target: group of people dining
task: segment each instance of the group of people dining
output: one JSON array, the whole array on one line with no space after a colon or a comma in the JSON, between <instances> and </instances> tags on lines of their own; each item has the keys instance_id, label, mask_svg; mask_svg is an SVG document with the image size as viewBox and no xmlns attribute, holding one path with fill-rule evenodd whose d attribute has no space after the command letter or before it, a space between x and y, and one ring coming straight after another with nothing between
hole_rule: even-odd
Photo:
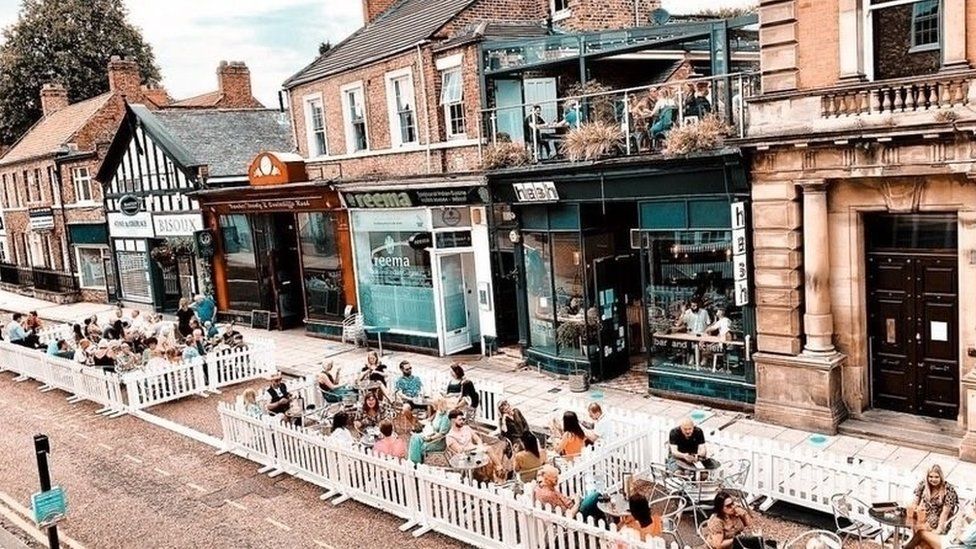
<instances>
[{"instance_id":1,"label":"group of people dining","mask_svg":"<svg viewBox=\"0 0 976 549\"><path fill-rule=\"evenodd\" d=\"M183 297L176 313L176 322L165 320L162 314L118 307L101 322L97 314L71 326L70 336L52 338L45 344L41 345L38 333L43 324L35 311L28 314L13 313L12 320L5 326L6 337L12 343L41 350L49 355L72 360L83 365L121 373L149 366L163 366L204 356L218 346L237 347L243 345L243 335L232 324L221 329L215 322L216 306L212 298L199 294L193 301Z\"/></svg>"}]
</instances>

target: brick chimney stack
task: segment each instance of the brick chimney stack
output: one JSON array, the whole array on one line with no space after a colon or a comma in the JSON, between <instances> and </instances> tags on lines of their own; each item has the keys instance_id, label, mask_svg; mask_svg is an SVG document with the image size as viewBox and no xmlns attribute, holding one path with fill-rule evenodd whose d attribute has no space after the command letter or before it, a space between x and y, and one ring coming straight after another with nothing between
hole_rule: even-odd
<instances>
[{"instance_id":1,"label":"brick chimney stack","mask_svg":"<svg viewBox=\"0 0 976 549\"><path fill-rule=\"evenodd\" d=\"M67 91L63 85L56 83L48 83L43 85L40 94L41 105L43 114L46 117L68 106L69 104Z\"/></svg>"},{"instance_id":2,"label":"brick chimney stack","mask_svg":"<svg viewBox=\"0 0 976 549\"><path fill-rule=\"evenodd\" d=\"M229 108L244 108L253 106L254 100L252 94L250 72L245 63L241 61L221 61L217 70L219 88L219 92L222 96L220 104Z\"/></svg>"},{"instance_id":3,"label":"brick chimney stack","mask_svg":"<svg viewBox=\"0 0 976 549\"><path fill-rule=\"evenodd\" d=\"M381 14L394 4L398 0L363 0L364 24L370 24Z\"/></svg>"},{"instance_id":4,"label":"brick chimney stack","mask_svg":"<svg viewBox=\"0 0 976 549\"><path fill-rule=\"evenodd\" d=\"M108 66L109 87L111 92L120 94L135 99L139 97L141 86L141 78L138 64L134 61L116 56L112 56Z\"/></svg>"}]
</instances>

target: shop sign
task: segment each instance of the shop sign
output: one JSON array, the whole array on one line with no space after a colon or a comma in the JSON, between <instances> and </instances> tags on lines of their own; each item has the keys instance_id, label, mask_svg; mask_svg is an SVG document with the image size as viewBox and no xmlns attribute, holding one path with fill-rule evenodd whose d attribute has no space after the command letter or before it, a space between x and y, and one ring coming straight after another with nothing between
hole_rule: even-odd
<instances>
[{"instance_id":1,"label":"shop sign","mask_svg":"<svg viewBox=\"0 0 976 549\"><path fill-rule=\"evenodd\" d=\"M41 208L39 209L33 209L29 211L30 229L34 231L54 229L54 221L53 210L50 208Z\"/></svg>"},{"instance_id":2,"label":"shop sign","mask_svg":"<svg viewBox=\"0 0 976 549\"><path fill-rule=\"evenodd\" d=\"M733 202L730 206L731 211L732 231L733 264L735 291L735 305L740 306L749 304L749 277L748 250L746 232L747 218L746 202Z\"/></svg>"},{"instance_id":3,"label":"shop sign","mask_svg":"<svg viewBox=\"0 0 976 549\"><path fill-rule=\"evenodd\" d=\"M148 212L139 212L133 215L126 215L113 212L108 214L108 223L110 235L114 237L151 238L155 237L152 215Z\"/></svg>"},{"instance_id":4,"label":"shop sign","mask_svg":"<svg viewBox=\"0 0 976 549\"><path fill-rule=\"evenodd\" d=\"M432 235L428 232L423 232L421 233L415 233L408 238L408 245L412 248L418 250L426 249L431 247L433 243Z\"/></svg>"},{"instance_id":5,"label":"shop sign","mask_svg":"<svg viewBox=\"0 0 976 549\"><path fill-rule=\"evenodd\" d=\"M276 211L305 210L312 209L314 206L311 199L273 199L269 200L250 200L230 203L227 208L231 211Z\"/></svg>"},{"instance_id":6,"label":"shop sign","mask_svg":"<svg viewBox=\"0 0 976 549\"><path fill-rule=\"evenodd\" d=\"M554 202L559 200L559 196L554 182L537 182L515 183L512 184L517 202Z\"/></svg>"},{"instance_id":7,"label":"shop sign","mask_svg":"<svg viewBox=\"0 0 976 549\"><path fill-rule=\"evenodd\" d=\"M347 207L369 209L425 207L478 204L487 204L490 197L486 187L473 187L444 188L430 189L410 189L399 191L351 192L341 193Z\"/></svg>"},{"instance_id":8,"label":"shop sign","mask_svg":"<svg viewBox=\"0 0 976 549\"><path fill-rule=\"evenodd\" d=\"M139 197L129 194L128 194L121 197L118 202L119 211L125 215L132 216L138 213L141 209L142 201Z\"/></svg>"},{"instance_id":9,"label":"shop sign","mask_svg":"<svg viewBox=\"0 0 976 549\"><path fill-rule=\"evenodd\" d=\"M153 216L153 223L155 232L157 237L176 236L192 236L195 232L203 229L203 224L201 215L197 214L181 214L179 215L157 215Z\"/></svg>"}]
</instances>

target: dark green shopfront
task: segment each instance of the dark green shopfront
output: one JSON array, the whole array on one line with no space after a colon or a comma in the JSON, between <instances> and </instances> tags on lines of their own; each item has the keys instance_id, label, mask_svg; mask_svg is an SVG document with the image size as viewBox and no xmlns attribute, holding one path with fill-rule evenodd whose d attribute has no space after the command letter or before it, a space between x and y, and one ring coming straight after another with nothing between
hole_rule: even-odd
<instances>
[{"instance_id":1,"label":"dark green shopfront","mask_svg":"<svg viewBox=\"0 0 976 549\"><path fill-rule=\"evenodd\" d=\"M737 150L726 150L719 154L682 159L628 158L589 163L564 163L498 171L488 174L492 198L492 257L500 338L518 339L530 365L558 374L588 373L593 380L607 380L624 375L646 375L652 393L724 402L751 403L755 400L755 372L750 358L754 343L754 313L748 266L749 191L742 159Z\"/></svg>"}]
</instances>

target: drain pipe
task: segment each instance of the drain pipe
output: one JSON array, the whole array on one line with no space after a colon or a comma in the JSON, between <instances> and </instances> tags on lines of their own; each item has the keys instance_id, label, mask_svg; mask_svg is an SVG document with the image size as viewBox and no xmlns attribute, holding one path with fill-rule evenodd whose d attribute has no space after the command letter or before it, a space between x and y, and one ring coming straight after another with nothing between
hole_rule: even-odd
<instances>
[{"instance_id":1,"label":"drain pipe","mask_svg":"<svg viewBox=\"0 0 976 549\"><path fill-rule=\"evenodd\" d=\"M641 0L634 0L634 19L635 27L639 27L640 25L639 8L639 1Z\"/></svg>"},{"instance_id":2,"label":"drain pipe","mask_svg":"<svg viewBox=\"0 0 976 549\"><path fill-rule=\"evenodd\" d=\"M431 124L427 85L426 84L426 78L421 47L429 42L428 40L421 40L416 45L418 70L420 74L420 84L423 91L425 120L425 132L426 172L429 176L431 172L432 155L431 150Z\"/></svg>"}]
</instances>

